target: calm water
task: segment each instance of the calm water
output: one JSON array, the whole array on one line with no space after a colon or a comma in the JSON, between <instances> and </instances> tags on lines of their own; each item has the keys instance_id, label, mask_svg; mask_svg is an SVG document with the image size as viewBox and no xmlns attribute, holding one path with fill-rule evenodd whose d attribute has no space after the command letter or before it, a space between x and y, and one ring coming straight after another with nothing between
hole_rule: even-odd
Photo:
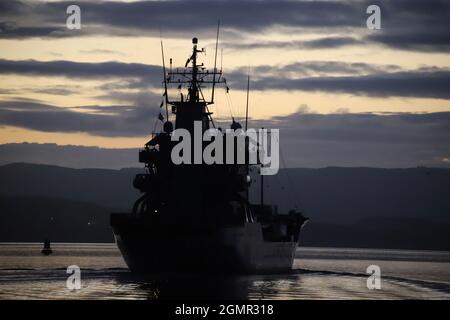
<instances>
[{"instance_id":1,"label":"calm water","mask_svg":"<svg viewBox=\"0 0 450 320\"><path fill-rule=\"evenodd\" d=\"M224 276L176 274L153 276L145 278L137 277L129 273L119 252L114 244L53 244L54 254L46 257L40 254L41 244L2 243L0 247L0 299L194 299L198 298L253 299L450 299L450 252L390 250L319 248L298 248L293 272L286 274L242 276ZM70 265L78 265L81 269L81 289L72 291L66 289L66 268ZM367 276L366 267L373 264L380 266L382 279L380 290L368 290L366 284Z\"/></svg>"}]
</instances>

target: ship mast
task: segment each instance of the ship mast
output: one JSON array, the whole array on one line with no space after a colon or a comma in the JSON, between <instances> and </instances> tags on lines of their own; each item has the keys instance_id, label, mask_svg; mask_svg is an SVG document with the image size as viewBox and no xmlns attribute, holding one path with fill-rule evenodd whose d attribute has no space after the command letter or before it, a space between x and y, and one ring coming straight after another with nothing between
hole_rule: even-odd
<instances>
[{"instance_id":1,"label":"ship mast","mask_svg":"<svg viewBox=\"0 0 450 320\"><path fill-rule=\"evenodd\" d=\"M226 81L223 77L222 70L218 71L216 65L213 70L208 70L205 68L203 63L198 64L198 53L205 53L204 49L198 49L198 38L192 38L193 47L192 54L186 62L184 68L169 69L167 74L164 67L164 84L166 100L169 105L176 106L183 102L187 102L183 99L177 100L170 98L169 89L173 89L175 85L181 90L184 85L188 85L188 93L189 97L188 101L192 103L197 103L201 102L207 105L214 104L214 91L216 84L222 83L226 85ZM204 85L211 85L212 93L210 99L206 101L201 89Z\"/></svg>"},{"instance_id":2,"label":"ship mast","mask_svg":"<svg viewBox=\"0 0 450 320\"><path fill-rule=\"evenodd\" d=\"M208 130L210 122L215 127L211 114L208 109L208 105L214 104L214 94L215 86L222 83L226 85L226 81L222 74L222 70L217 70L217 55L219 28L218 25L216 43L216 51L213 71L205 68L203 63L199 63L199 53L206 53L204 48L198 49L198 40L195 36L192 40L193 47L191 56L187 60L183 68L178 68L172 69L172 62L170 68L167 73L164 63L164 54L163 52L164 92L166 106L170 104L172 113L176 115L175 128L183 128L192 131L194 121L203 121L203 130ZM208 86L211 88L211 97L205 97L202 88ZM178 89L178 94L174 95L174 89ZM228 86L226 86L227 90L228 93Z\"/></svg>"},{"instance_id":3,"label":"ship mast","mask_svg":"<svg viewBox=\"0 0 450 320\"><path fill-rule=\"evenodd\" d=\"M193 53L190 59L192 62L192 74L191 87L189 93L190 102L199 102L199 89L197 77L198 72L197 57L197 53L201 52L201 53L205 51L203 50L204 49L200 50L197 49L198 39L194 37L192 41L193 45Z\"/></svg>"}]
</instances>

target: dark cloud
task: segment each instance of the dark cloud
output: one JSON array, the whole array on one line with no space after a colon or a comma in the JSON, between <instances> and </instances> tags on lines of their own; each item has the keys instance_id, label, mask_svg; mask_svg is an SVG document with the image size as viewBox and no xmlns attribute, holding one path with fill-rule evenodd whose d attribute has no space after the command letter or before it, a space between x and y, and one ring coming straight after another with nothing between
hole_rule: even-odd
<instances>
[{"instance_id":1,"label":"dark cloud","mask_svg":"<svg viewBox=\"0 0 450 320\"><path fill-rule=\"evenodd\" d=\"M398 167L413 167L423 165L429 166L446 167L450 165L445 159L450 158L450 145L448 141L450 134L450 112L419 114L410 113L388 114L353 114L349 113L337 114L311 114L301 112L287 116L274 118L269 121L250 121L250 127L280 128L280 137L281 149L286 157L287 166L292 167L356 166L383 167L391 168Z\"/></svg>"},{"instance_id":2,"label":"dark cloud","mask_svg":"<svg viewBox=\"0 0 450 320\"><path fill-rule=\"evenodd\" d=\"M450 99L450 71L433 67L423 68L410 71L404 71L397 65L373 65L362 63L348 63L332 61L306 61L283 66L272 66L264 65L254 67L252 71L254 77L252 81L252 90L284 90L317 91L373 96L398 96L435 98ZM126 94L116 89L126 89L159 88L161 83L161 66L132 63L109 62L95 63L85 63L65 61L50 61L46 62L30 60L22 61L0 60L0 74L16 74L71 77L84 79L89 78L101 79L108 82L103 85L102 89L114 91L109 96L122 97ZM228 73L227 77L232 87L239 89L246 89L246 70L239 68Z\"/></svg>"},{"instance_id":3,"label":"dark cloud","mask_svg":"<svg viewBox=\"0 0 450 320\"><path fill-rule=\"evenodd\" d=\"M0 38L7 39L21 39L37 37L52 37L57 38L70 37L74 37L86 34L81 31L76 30L76 31L71 32L65 27L48 27L42 26L22 27L10 22L0 22Z\"/></svg>"},{"instance_id":4,"label":"dark cloud","mask_svg":"<svg viewBox=\"0 0 450 320\"><path fill-rule=\"evenodd\" d=\"M371 113L356 113L322 114L299 112L287 116L275 117L266 123L288 130L294 130L298 136L301 136L308 140L367 142L387 143L392 144L414 143L418 142L425 143L438 143L450 146L447 138L450 134L450 112L428 113L384 113L379 114Z\"/></svg>"},{"instance_id":5,"label":"dark cloud","mask_svg":"<svg viewBox=\"0 0 450 320\"><path fill-rule=\"evenodd\" d=\"M315 49L319 49L332 48L341 47L350 45L361 44L362 42L355 38L351 37L323 37L325 38L313 39L315 40L304 41L303 44L305 48Z\"/></svg>"},{"instance_id":6,"label":"dark cloud","mask_svg":"<svg viewBox=\"0 0 450 320\"><path fill-rule=\"evenodd\" d=\"M105 34L121 36L157 36L162 29L164 36L170 37L191 36L193 32L212 39L214 35L213 29L217 19L221 19L224 25L223 38L236 40L236 33L261 33L270 28L294 27L303 33L305 28L326 33L340 33L346 36L331 37L300 43L285 43L269 42L252 45L256 47L275 46L315 48L331 48L347 45L373 42L395 48L411 50L442 51L448 50L450 43L450 32L448 26L450 19L450 2L443 0L384 0L377 3L381 8L382 29L369 32L366 38L357 40L347 34L360 34L366 31L367 6L374 3L370 1L253 1L249 0L237 1L215 1L198 0L194 1L139 1L126 3L109 1L77 1L82 10L82 29L76 32L65 29L66 9L70 2L27 2L13 1L3 2L0 12L0 37L7 38L46 37L66 37L99 34Z\"/></svg>"},{"instance_id":7,"label":"dark cloud","mask_svg":"<svg viewBox=\"0 0 450 320\"><path fill-rule=\"evenodd\" d=\"M308 108L304 108L298 112L287 116L277 117L267 120L250 120L249 128L279 128L282 160L289 167L361 166L394 168L395 167L413 167L421 165L443 167L450 167L450 145L448 141L450 134L450 112L419 114L410 113L364 114L341 113L337 114L322 114L308 113ZM9 125L42 131L59 132L81 132L108 137L127 136L142 136L143 144L153 128L157 108L145 108L118 105L106 106L85 106L69 109L63 109L48 105L28 102L13 101L0 103L0 125Z\"/></svg>"},{"instance_id":8,"label":"dark cloud","mask_svg":"<svg viewBox=\"0 0 450 320\"><path fill-rule=\"evenodd\" d=\"M12 0L10 1L4 1L0 2L0 11L2 15L2 16L17 15L29 10L29 8L26 3L21 1Z\"/></svg>"},{"instance_id":9,"label":"dark cloud","mask_svg":"<svg viewBox=\"0 0 450 320\"><path fill-rule=\"evenodd\" d=\"M52 85L52 86L33 88L26 87L18 89L0 89L0 95L22 95L22 96L26 93L35 93L52 95L65 96L74 95L80 93L80 86L73 86L69 87L62 85Z\"/></svg>"},{"instance_id":10,"label":"dark cloud","mask_svg":"<svg viewBox=\"0 0 450 320\"><path fill-rule=\"evenodd\" d=\"M421 51L438 51L447 52L450 48L450 30L448 27L448 21L450 21L450 2L443 0L433 0L429 1L413 0L397 0L393 1L381 1L380 4L382 15L382 29L370 33L366 39L371 42L378 43L391 47L399 49Z\"/></svg>"},{"instance_id":11,"label":"dark cloud","mask_svg":"<svg viewBox=\"0 0 450 320\"><path fill-rule=\"evenodd\" d=\"M31 75L54 76L61 76L77 78L92 78L108 80L108 77L118 78L127 77L137 77L150 80L153 84L161 82L162 70L160 66L135 63L107 62L93 63L89 63L65 61L48 61L48 62L32 60L25 60L17 61L0 59L0 74L20 74Z\"/></svg>"},{"instance_id":12,"label":"dark cloud","mask_svg":"<svg viewBox=\"0 0 450 320\"><path fill-rule=\"evenodd\" d=\"M369 41L377 43L381 43L390 47L406 50L421 51L430 52L439 51L448 52L450 49L450 32L447 32L448 29L440 32L434 32L430 30L425 30L421 29L414 33L407 33L386 31L368 36Z\"/></svg>"},{"instance_id":13,"label":"dark cloud","mask_svg":"<svg viewBox=\"0 0 450 320\"><path fill-rule=\"evenodd\" d=\"M264 76L252 81L252 89L258 90L321 91L325 92L344 93L359 95L388 97L393 96L434 98L450 99L450 71L446 70L435 71L421 70L414 70L408 71L351 76L295 78L282 77L280 72L277 76ZM230 83L235 86L244 89L246 85L245 80L245 76L241 73L237 73L228 77L231 79L238 79Z\"/></svg>"},{"instance_id":14,"label":"dark cloud","mask_svg":"<svg viewBox=\"0 0 450 320\"><path fill-rule=\"evenodd\" d=\"M323 37L316 39L312 40L296 41L262 41L246 43L244 42L226 42L221 44L224 48L229 49L247 50L252 49L267 49L265 48L274 49L272 48L279 49L332 49L351 45L364 44L365 42L356 38L352 37Z\"/></svg>"},{"instance_id":15,"label":"dark cloud","mask_svg":"<svg viewBox=\"0 0 450 320\"><path fill-rule=\"evenodd\" d=\"M81 92L77 89L72 88L68 88L64 86L55 86L53 87L42 88L36 89L30 89L32 88L27 89L23 89L20 91L29 91L34 93L38 93L52 95L56 95L67 96L77 94Z\"/></svg>"},{"instance_id":16,"label":"dark cloud","mask_svg":"<svg viewBox=\"0 0 450 320\"><path fill-rule=\"evenodd\" d=\"M193 1L140 1L132 2L102 1L76 1L82 11L82 20L86 25L99 24L107 26L131 28L138 30L154 31L161 29L169 31L183 31L188 27L192 30L199 30L213 27L219 18L226 22L227 27L238 29L256 30L278 25L312 27L358 25L362 20L365 11L358 10L358 6L347 2L338 3L333 1L319 1L312 3L308 1L254 1L248 0L240 1L218 1L197 0ZM15 12L24 15L28 14L36 20L54 24L65 22L66 10L70 2L43 2L29 3L20 10ZM19 6L19 1L11 1L11 6ZM11 17L11 11L5 13L6 18Z\"/></svg>"},{"instance_id":17,"label":"dark cloud","mask_svg":"<svg viewBox=\"0 0 450 320\"><path fill-rule=\"evenodd\" d=\"M361 62L324 61L302 61L284 65L260 65L252 67L251 73L256 75L257 77L266 76L287 76L291 78L314 76L347 75L359 75L385 73L399 71L403 70L400 66L391 64L387 65L370 64ZM240 68L233 70L233 74L241 76L247 73L247 68ZM427 71L439 71L439 68L434 68L432 69L427 69Z\"/></svg>"},{"instance_id":18,"label":"dark cloud","mask_svg":"<svg viewBox=\"0 0 450 320\"><path fill-rule=\"evenodd\" d=\"M22 162L40 164L48 164L74 168L98 168L117 169L133 167L141 167L138 161L138 149L117 149L67 145L63 146L49 143L45 144L31 143L13 143L0 145L0 165L4 165L10 163Z\"/></svg>"},{"instance_id":19,"label":"dark cloud","mask_svg":"<svg viewBox=\"0 0 450 320\"><path fill-rule=\"evenodd\" d=\"M135 107L131 106L116 105L110 106L88 105L86 106L80 106L71 108L71 109L76 110L87 111L92 114L104 114L119 115L124 113L125 112L132 112Z\"/></svg>"},{"instance_id":20,"label":"dark cloud","mask_svg":"<svg viewBox=\"0 0 450 320\"><path fill-rule=\"evenodd\" d=\"M154 127L156 117L159 111L160 96L153 96L153 100L147 100L145 105L89 106L83 106L71 108L64 108L42 103L16 100L14 101L0 101L0 125L6 125L47 132L82 132L94 135L111 137L118 136L130 137L135 136L144 136L150 134Z\"/></svg>"}]
</instances>

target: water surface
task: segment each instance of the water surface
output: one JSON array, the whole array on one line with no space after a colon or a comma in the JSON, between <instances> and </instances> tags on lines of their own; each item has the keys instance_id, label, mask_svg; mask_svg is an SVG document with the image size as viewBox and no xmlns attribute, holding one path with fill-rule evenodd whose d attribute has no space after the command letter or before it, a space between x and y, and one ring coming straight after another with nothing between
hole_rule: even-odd
<instances>
[{"instance_id":1,"label":"water surface","mask_svg":"<svg viewBox=\"0 0 450 320\"><path fill-rule=\"evenodd\" d=\"M19 243L2 243L0 247L0 299L205 299L413 299L450 299L450 252L328 248L298 248L292 272L285 274L226 276L222 275L192 274L181 273L137 277L129 272L115 244L52 244L54 253L48 257L40 254L41 244ZM367 278L366 267L375 264L381 268L382 286L380 290L369 290L366 284ZM67 275L66 270L69 265L78 265L81 269L81 289L70 291L66 286Z\"/></svg>"}]
</instances>

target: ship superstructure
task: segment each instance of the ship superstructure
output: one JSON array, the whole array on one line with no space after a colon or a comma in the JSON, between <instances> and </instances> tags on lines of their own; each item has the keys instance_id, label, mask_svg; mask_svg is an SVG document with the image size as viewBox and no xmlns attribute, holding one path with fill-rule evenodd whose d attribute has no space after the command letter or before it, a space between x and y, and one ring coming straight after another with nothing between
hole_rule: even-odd
<instances>
[{"instance_id":1,"label":"ship superstructure","mask_svg":"<svg viewBox=\"0 0 450 320\"><path fill-rule=\"evenodd\" d=\"M211 142L202 141L201 145L193 144L189 154L191 161L176 165L171 156L176 143L173 138L174 130L183 129L194 136L216 126L208 107L214 103L215 86L221 83L228 92L228 86L221 70L217 70L217 41L214 67L211 71L198 61L199 54L205 51L198 48L198 38L192 38L193 50L184 67L174 69L170 58L170 66L166 69L163 49L163 94L166 117L160 116L160 120L165 120L162 131L154 135L139 153L139 161L145 165L146 173L136 175L133 184L143 194L133 205L131 213L111 214L111 223L117 243L130 269L139 272L192 271L261 272L284 271L291 269L301 229L307 219L299 212L292 211L287 214L278 214L276 207L264 204L262 195L260 204L250 204L248 194L251 180L249 176L249 140L245 144L246 162L206 164L200 154ZM242 126L232 118L230 130L242 130ZM169 112L175 115L175 124L169 121ZM207 99L204 92L206 87L211 92ZM233 157L237 158L238 149L233 149ZM223 134L225 140L231 138Z\"/></svg>"}]
</instances>

